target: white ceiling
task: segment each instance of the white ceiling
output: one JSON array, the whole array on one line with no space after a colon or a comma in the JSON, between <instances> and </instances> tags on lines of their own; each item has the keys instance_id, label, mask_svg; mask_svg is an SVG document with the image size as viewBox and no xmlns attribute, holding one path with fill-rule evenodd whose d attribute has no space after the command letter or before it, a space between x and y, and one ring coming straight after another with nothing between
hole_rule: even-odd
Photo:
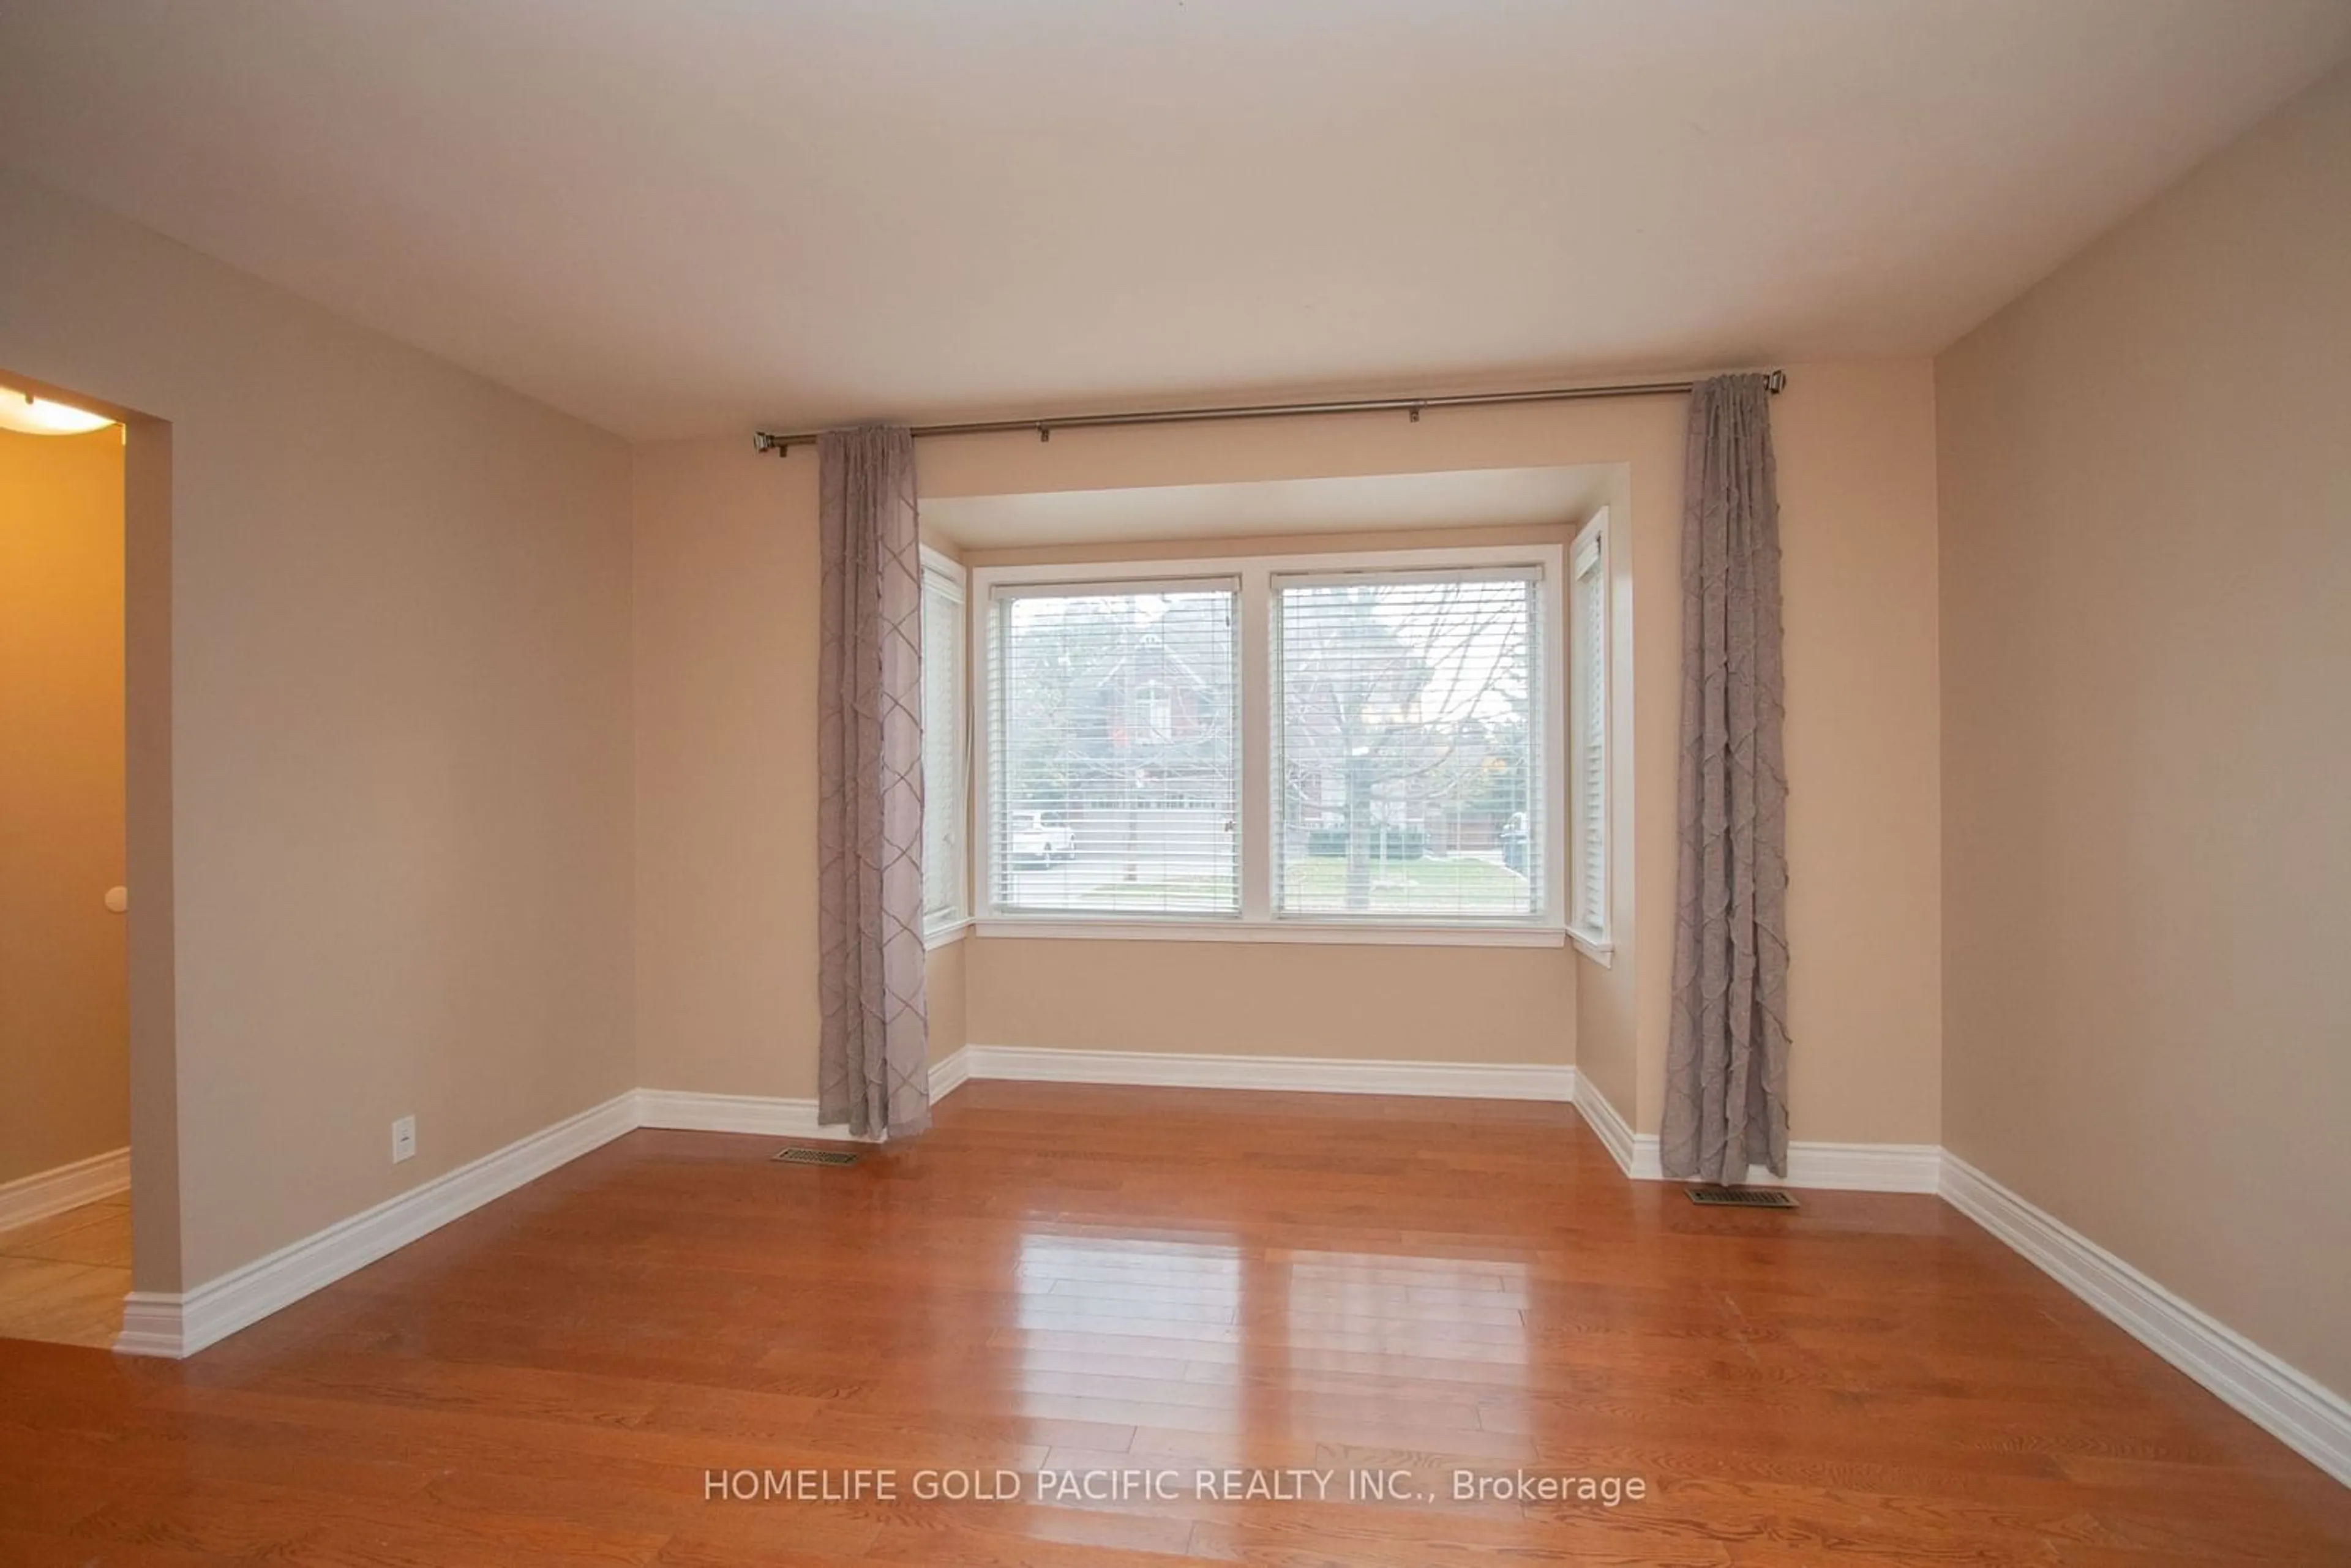
<instances>
[{"instance_id":1,"label":"white ceiling","mask_svg":"<svg viewBox=\"0 0 2351 1568\"><path fill-rule=\"evenodd\" d=\"M1571 465L992 496L927 497L922 501L923 526L969 549L987 549L1037 545L1169 540L1227 537L1581 523L1604 504L1616 475L1609 465Z\"/></svg>"},{"instance_id":2,"label":"white ceiling","mask_svg":"<svg viewBox=\"0 0 2351 1568\"><path fill-rule=\"evenodd\" d=\"M947 413L1058 412L1217 393L1395 388L1935 350L2351 48L2351 0L38 0L0 7L0 160L606 427L638 438Z\"/></svg>"}]
</instances>

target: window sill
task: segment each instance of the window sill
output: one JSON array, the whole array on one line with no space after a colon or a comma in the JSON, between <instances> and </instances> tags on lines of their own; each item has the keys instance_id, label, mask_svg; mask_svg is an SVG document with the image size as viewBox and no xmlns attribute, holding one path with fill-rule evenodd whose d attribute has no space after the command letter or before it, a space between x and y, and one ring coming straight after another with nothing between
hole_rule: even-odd
<instances>
[{"instance_id":1,"label":"window sill","mask_svg":"<svg viewBox=\"0 0 2351 1568\"><path fill-rule=\"evenodd\" d=\"M926 951L935 950L959 941L971 932L976 922L967 916L933 927L926 927L924 933L924 945Z\"/></svg>"},{"instance_id":2,"label":"window sill","mask_svg":"<svg viewBox=\"0 0 2351 1568\"><path fill-rule=\"evenodd\" d=\"M1570 929L1566 934L1569 940L1579 953L1604 968L1613 967L1614 944L1606 936Z\"/></svg>"},{"instance_id":3,"label":"window sill","mask_svg":"<svg viewBox=\"0 0 2351 1568\"><path fill-rule=\"evenodd\" d=\"M1047 916L993 916L975 922L977 936L992 939L1080 939L1431 946L1562 947L1569 935L1560 927L1383 925L1292 921L1268 922L1168 920L1140 917L1115 919L1058 918Z\"/></svg>"}]
</instances>

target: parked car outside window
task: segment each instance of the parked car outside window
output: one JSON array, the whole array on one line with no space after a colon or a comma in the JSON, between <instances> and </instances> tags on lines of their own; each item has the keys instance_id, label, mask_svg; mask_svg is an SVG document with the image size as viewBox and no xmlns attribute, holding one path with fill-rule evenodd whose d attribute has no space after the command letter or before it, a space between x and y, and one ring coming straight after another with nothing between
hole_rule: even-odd
<instances>
[{"instance_id":1,"label":"parked car outside window","mask_svg":"<svg viewBox=\"0 0 2351 1568\"><path fill-rule=\"evenodd\" d=\"M1058 810L1014 812L1011 829L1010 852L1016 860L1050 865L1071 857L1073 852L1073 832L1065 813Z\"/></svg>"}]
</instances>

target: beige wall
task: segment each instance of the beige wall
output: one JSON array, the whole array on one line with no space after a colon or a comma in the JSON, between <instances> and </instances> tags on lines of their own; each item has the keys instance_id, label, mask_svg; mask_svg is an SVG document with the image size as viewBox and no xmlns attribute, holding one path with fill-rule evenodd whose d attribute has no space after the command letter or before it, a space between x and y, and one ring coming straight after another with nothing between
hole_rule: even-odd
<instances>
[{"instance_id":1,"label":"beige wall","mask_svg":"<svg viewBox=\"0 0 2351 1568\"><path fill-rule=\"evenodd\" d=\"M169 538L141 543L132 518L132 990L149 999L177 973L168 1015L132 1038L139 1286L161 1291L199 1282L632 1086L630 575L628 453L613 439L16 175L0 175L0 367L168 420ZM168 620L169 734L152 732L161 702L143 651ZM419 1156L391 1166L389 1124L404 1112L419 1115ZM168 847L171 886L138 887L140 844ZM141 965L141 916L169 919L175 941ZM143 421L132 433L133 490L143 449L161 450L163 434ZM141 806L140 759L168 758L169 806L151 773ZM146 1131L176 1095L177 1149ZM149 1189L172 1188L171 1235L162 1237Z\"/></svg>"},{"instance_id":2,"label":"beige wall","mask_svg":"<svg viewBox=\"0 0 2351 1568\"><path fill-rule=\"evenodd\" d=\"M2351 840L2351 73L2338 72L1999 314L1939 360L1947 899L1946 1134L1949 1147L2209 1312L2339 1391L2351 1392L2351 1215L2338 1175L2351 1089L2351 1040L2341 985Z\"/></svg>"},{"instance_id":3,"label":"beige wall","mask_svg":"<svg viewBox=\"0 0 2351 1568\"><path fill-rule=\"evenodd\" d=\"M747 436L637 447L635 459L636 1040L643 1083L655 1088L799 1098L816 1094L816 760L819 555L813 452L785 460L751 452ZM928 973L931 1058L938 1061L964 1044L964 945L933 950Z\"/></svg>"},{"instance_id":4,"label":"beige wall","mask_svg":"<svg viewBox=\"0 0 2351 1568\"><path fill-rule=\"evenodd\" d=\"M967 999L967 956L971 948L967 939L935 947L928 954L925 978L928 1032L928 1059L935 1064L952 1055L968 1042Z\"/></svg>"},{"instance_id":5,"label":"beige wall","mask_svg":"<svg viewBox=\"0 0 2351 1568\"><path fill-rule=\"evenodd\" d=\"M1789 871L1792 1135L1803 1140L1939 1143L1941 885L1935 422L1930 369L1923 361L1804 369L1773 404L1782 519ZM1643 806L1671 818L1671 785L1644 785Z\"/></svg>"},{"instance_id":6,"label":"beige wall","mask_svg":"<svg viewBox=\"0 0 2351 1568\"><path fill-rule=\"evenodd\" d=\"M47 437L0 431L0 1184L127 1146L129 1134L129 1061L124 919L103 907L105 891L124 882L123 431L112 426L87 435Z\"/></svg>"},{"instance_id":7,"label":"beige wall","mask_svg":"<svg viewBox=\"0 0 2351 1568\"><path fill-rule=\"evenodd\" d=\"M654 1088L810 1098L816 1090L816 683L818 581L813 460L762 457L735 438L638 447L635 459L636 1036L643 1083Z\"/></svg>"},{"instance_id":8,"label":"beige wall","mask_svg":"<svg viewBox=\"0 0 2351 1568\"><path fill-rule=\"evenodd\" d=\"M1574 962L1568 950L1103 940L975 939L969 974L970 1036L985 1044L1173 1052L1479 1062L1572 1062L1574 1059Z\"/></svg>"},{"instance_id":9,"label":"beige wall","mask_svg":"<svg viewBox=\"0 0 2351 1568\"><path fill-rule=\"evenodd\" d=\"M968 1039L993 1044L1574 1062L1638 1125L1653 1130L1661 1111L1678 693L1678 541L1683 403L1661 399L1432 413L1421 422L1336 418L925 442L919 482L926 497L1552 465L1618 465L1619 637L1635 656L1619 662L1617 826L1642 869L1614 888L1621 950L1607 970L1552 950L1412 949L969 938L962 946ZM1786 513L1796 1135L1811 1138L1930 1143L1938 1135L1939 966L1933 386L1926 362L1792 367L1792 390L1776 402ZM815 460L807 451L780 461L733 437L638 449L639 1033L649 1085L802 1096L813 1091ZM1460 1027L1457 979L1494 998L1479 1028Z\"/></svg>"}]
</instances>

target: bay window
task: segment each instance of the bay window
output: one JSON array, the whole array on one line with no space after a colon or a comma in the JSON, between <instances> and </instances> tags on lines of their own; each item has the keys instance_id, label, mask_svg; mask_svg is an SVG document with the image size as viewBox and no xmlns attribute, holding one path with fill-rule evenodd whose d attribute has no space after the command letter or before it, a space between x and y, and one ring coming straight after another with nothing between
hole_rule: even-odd
<instances>
[{"instance_id":1,"label":"bay window","mask_svg":"<svg viewBox=\"0 0 2351 1568\"><path fill-rule=\"evenodd\" d=\"M1559 945L1569 924L1571 822L1564 789L1571 737L1562 549L1531 545L1067 567L991 567L974 573L974 647L985 733L979 777L983 934L1258 940Z\"/></svg>"}]
</instances>

